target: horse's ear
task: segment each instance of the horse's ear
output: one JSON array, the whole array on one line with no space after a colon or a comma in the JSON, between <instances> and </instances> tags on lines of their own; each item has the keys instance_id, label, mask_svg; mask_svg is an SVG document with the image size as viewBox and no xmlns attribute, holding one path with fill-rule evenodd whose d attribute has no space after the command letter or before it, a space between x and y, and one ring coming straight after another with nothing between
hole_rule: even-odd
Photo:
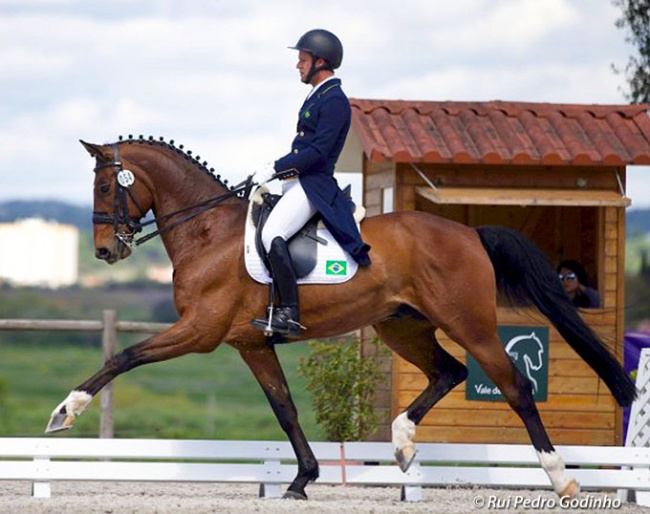
<instances>
[{"instance_id":1,"label":"horse's ear","mask_svg":"<svg viewBox=\"0 0 650 514\"><path fill-rule=\"evenodd\" d=\"M91 156L103 161L110 159L110 157L105 152L102 146L94 144L88 143L82 140L79 140L80 142L88 152Z\"/></svg>"}]
</instances>

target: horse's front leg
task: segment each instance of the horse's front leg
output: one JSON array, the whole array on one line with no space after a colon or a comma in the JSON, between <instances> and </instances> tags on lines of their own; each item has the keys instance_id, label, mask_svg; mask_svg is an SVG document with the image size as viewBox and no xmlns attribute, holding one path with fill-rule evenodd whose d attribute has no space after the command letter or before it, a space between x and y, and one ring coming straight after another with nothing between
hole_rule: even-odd
<instances>
[{"instance_id":1,"label":"horse's front leg","mask_svg":"<svg viewBox=\"0 0 650 514\"><path fill-rule=\"evenodd\" d=\"M106 385L119 375L141 365L167 360L193 352L205 352L213 350L218 344L220 339L216 336L210 338L210 344L195 330L191 327L191 323L180 320L170 328L143 341L127 348L108 360L98 372L73 390L64 401L59 404L53 411L45 432L49 433L72 428L76 416L81 414L99 391Z\"/></svg>"},{"instance_id":2,"label":"horse's front leg","mask_svg":"<svg viewBox=\"0 0 650 514\"><path fill-rule=\"evenodd\" d=\"M311 481L317 480L319 473L319 466L299 423L297 410L291 396L285 376L274 349L270 347L266 347L253 350L244 349L240 350L240 354L253 373L263 390L282 428L290 440L298 461L298 474L289 487L284 496L286 498L306 500L305 486Z\"/></svg>"}]
</instances>

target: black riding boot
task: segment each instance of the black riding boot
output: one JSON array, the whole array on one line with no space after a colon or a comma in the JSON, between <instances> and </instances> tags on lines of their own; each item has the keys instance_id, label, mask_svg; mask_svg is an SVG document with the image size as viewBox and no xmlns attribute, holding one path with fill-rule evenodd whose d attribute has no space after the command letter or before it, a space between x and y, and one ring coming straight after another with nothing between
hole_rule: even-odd
<instances>
[{"instance_id":1,"label":"black riding boot","mask_svg":"<svg viewBox=\"0 0 650 514\"><path fill-rule=\"evenodd\" d=\"M280 237L276 237L272 242L268 257L272 275L279 297L279 305L273 312L270 325L274 334L282 335L293 338L299 337L301 328L299 321L299 307L297 281L286 241ZM250 322L254 327L267 330L269 324L268 319L255 319Z\"/></svg>"}]
</instances>

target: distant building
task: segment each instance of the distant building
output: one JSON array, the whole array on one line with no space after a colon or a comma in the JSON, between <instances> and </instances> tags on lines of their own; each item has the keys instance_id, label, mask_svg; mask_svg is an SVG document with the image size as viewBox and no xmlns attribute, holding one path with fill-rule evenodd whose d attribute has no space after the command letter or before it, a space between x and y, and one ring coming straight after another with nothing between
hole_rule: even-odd
<instances>
[{"instance_id":1,"label":"distant building","mask_svg":"<svg viewBox=\"0 0 650 514\"><path fill-rule=\"evenodd\" d=\"M43 220L38 218L30 218L11 223L0 223L0 281L17 286L37 286L55 288L72 285L78 282L79 232L76 227Z\"/></svg>"}]
</instances>

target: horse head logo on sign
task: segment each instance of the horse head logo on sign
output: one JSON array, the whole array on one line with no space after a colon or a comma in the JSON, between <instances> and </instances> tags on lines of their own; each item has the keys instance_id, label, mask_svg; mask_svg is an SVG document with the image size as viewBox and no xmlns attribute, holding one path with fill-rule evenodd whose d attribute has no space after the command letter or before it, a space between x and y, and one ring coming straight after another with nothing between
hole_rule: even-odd
<instances>
[{"instance_id":1,"label":"horse head logo on sign","mask_svg":"<svg viewBox=\"0 0 650 514\"><path fill-rule=\"evenodd\" d=\"M536 401L547 401L548 371L548 327L498 326L499 335L507 353L520 372L532 383L533 395ZM471 400L496 401L505 401L500 391L488 378L478 364L471 356L467 354L467 365L469 373L466 390L466 399Z\"/></svg>"},{"instance_id":2,"label":"horse head logo on sign","mask_svg":"<svg viewBox=\"0 0 650 514\"><path fill-rule=\"evenodd\" d=\"M533 387L533 394L537 393L539 387L535 372L539 372L543 368L545 360L544 361L545 351L542 342L533 330L529 335L523 335L514 337L506 344L505 349L515 364L519 363L520 355L524 365L525 375L531 382ZM521 372L521 366L518 367Z\"/></svg>"}]
</instances>

